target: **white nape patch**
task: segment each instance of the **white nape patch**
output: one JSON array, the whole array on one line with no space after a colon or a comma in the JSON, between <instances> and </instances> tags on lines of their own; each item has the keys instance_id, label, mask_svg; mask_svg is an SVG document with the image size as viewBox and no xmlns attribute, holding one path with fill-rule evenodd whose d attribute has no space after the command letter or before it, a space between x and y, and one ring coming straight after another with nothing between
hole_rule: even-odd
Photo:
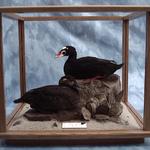
<instances>
[{"instance_id":1,"label":"white nape patch","mask_svg":"<svg viewBox=\"0 0 150 150\"><path fill-rule=\"evenodd\" d=\"M87 128L87 123L85 122L81 123L83 122L63 122L62 124L62 128L65 129L78 128Z\"/></svg>"},{"instance_id":2,"label":"white nape patch","mask_svg":"<svg viewBox=\"0 0 150 150\"><path fill-rule=\"evenodd\" d=\"M67 49L67 47L63 47L62 49Z\"/></svg>"}]
</instances>

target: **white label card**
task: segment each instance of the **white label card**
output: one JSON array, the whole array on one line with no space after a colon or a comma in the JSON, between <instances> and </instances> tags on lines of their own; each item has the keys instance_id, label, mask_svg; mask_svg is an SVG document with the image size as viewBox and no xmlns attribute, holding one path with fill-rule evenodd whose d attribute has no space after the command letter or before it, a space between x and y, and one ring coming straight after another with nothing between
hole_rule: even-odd
<instances>
[{"instance_id":1,"label":"white label card","mask_svg":"<svg viewBox=\"0 0 150 150\"><path fill-rule=\"evenodd\" d=\"M62 124L62 128L65 129L79 128L87 128L87 123L85 122L63 122Z\"/></svg>"}]
</instances>

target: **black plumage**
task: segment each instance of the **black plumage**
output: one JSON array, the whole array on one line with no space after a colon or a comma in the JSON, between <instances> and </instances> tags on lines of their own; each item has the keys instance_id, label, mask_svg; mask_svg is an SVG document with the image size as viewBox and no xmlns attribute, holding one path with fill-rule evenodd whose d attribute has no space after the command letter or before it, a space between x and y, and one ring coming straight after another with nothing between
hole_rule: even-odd
<instances>
[{"instance_id":1,"label":"black plumage","mask_svg":"<svg viewBox=\"0 0 150 150\"><path fill-rule=\"evenodd\" d=\"M56 57L69 56L66 62L65 61L64 70L65 75L70 75L77 79L86 79L98 77L103 78L107 77L112 74L117 70L121 68L123 65L124 64L120 64L118 65L115 61L111 60L102 59L94 57L88 57L90 56L79 58L77 60L77 53L75 48L71 46L67 46L60 50L59 52L56 56Z\"/></svg>"},{"instance_id":2,"label":"black plumage","mask_svg":"<svg viewBox=\"0 0 150 150\"><path fill-rule=\"evenodd\" d=\"M39 112L44 113L56 112L64 110L72 110L79 109L79 104L80 100L78 91L76 87L77 83L76 82L73 78L69 77L62 77L59 82L59 85L50 85L41 87L34 89L31 90L27 92L20 98L16 100L14 100L14 103L18 103L22 102L30 104L31 108L32 108Z\"/></svg>"}]
</instances>

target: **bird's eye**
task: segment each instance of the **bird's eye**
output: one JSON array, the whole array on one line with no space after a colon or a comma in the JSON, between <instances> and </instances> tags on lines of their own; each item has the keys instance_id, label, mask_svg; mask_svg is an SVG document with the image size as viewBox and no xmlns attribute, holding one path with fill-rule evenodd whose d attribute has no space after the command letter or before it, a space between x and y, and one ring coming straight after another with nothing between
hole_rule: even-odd
<instances>
[{"instance_id":1,"label":"bird's eye","mask_svg":"<svg viewBox=\"0 0 150 150\"><path fill-rule=\"evenodd\" d=\"M66 53L66 51L63 51L62 54L65 55Z\"/></svg>"}]
</instances>

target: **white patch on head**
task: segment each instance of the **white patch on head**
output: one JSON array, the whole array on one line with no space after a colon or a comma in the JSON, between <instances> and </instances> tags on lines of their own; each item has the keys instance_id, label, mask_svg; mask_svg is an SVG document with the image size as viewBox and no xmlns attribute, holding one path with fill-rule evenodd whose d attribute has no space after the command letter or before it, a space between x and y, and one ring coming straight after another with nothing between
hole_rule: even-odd
<instances>
[{"instance_id":1,"label":"white patch on head","mask_svg":"<svg viewBox=\"0 0 150 150\"><path fill-rule=\"evenodd\" d=\"M67 47L63 47L62 49L69 49Z\"/></svg>"},{"instance_id":2,"label":"white patch on head","mask_svg":"<svg viewBox=\"0 0 150 150\"><path fill-rule=\"evenodd\" d=\"M66 49L66 47L61 48L64 49Z\"/></svg>"}]
</instances>

